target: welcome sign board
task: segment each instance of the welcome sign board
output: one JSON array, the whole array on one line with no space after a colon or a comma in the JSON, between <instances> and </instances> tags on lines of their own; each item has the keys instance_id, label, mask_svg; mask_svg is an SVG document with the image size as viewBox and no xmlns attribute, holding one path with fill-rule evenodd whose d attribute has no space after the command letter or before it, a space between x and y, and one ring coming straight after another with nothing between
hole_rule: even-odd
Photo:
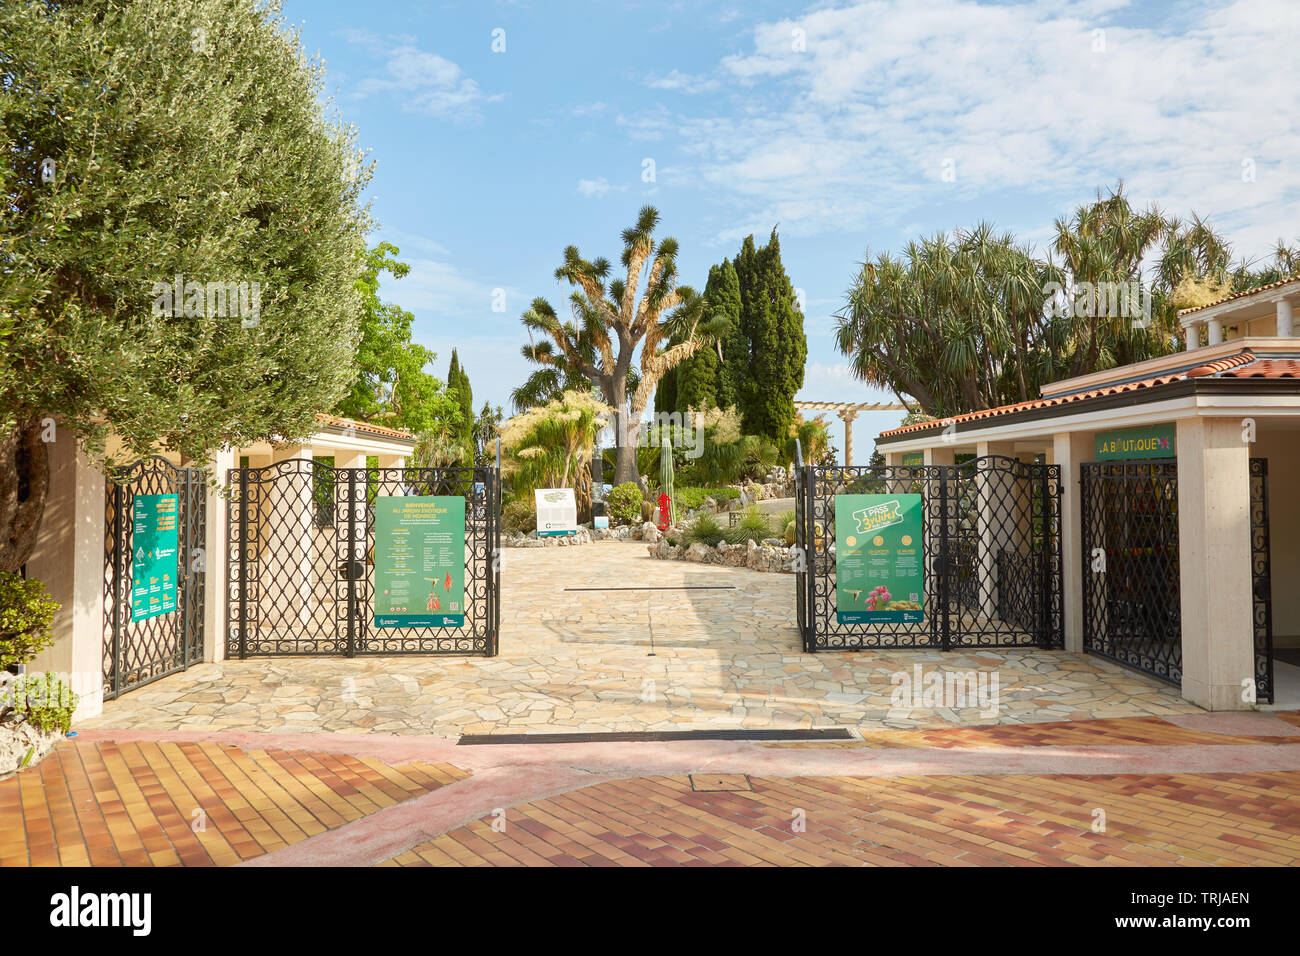
<instances>
[{"instance_id":1,"label":"welcome sign board","mask_svg":"<svg viewBox=\"0 0 1300 956\"><path fill-rule=\"evenodd\" d=\"M462 627L465 621L465 498L458 496L378 496L375 500L374 593L374 623L376 627Z\"/></svg>"},{"instance_id":2,"label":"welcome sign board","mask_svg":"<svg viewBox=\"0 0 1300 956\"><path fill-rule=\"evenodd\" d=\"M837 495L835 499L836 531L836 581L837 619L839 623L898 622L921 622L924 618L923 517L922 496L918 494L864 495Z\"/></svg>"},{"instance_id":3,"label":"welcome sign board","mask_svg":"<svg viewBox=\"0 0 1300 956\"><path fill-rule=\"evenodd\" d=\"M577 534L577 519L576 502L573 489L562 489L539 489L535 491L537 519L537 532L539 537Z\"/></svg>"},{"instance_id":4,"label":"welcome sign board","mask_svg":"<svg viewBox=\"0 0 1300 956\"><path fill-rule=\"evenodd\" d=\"M178 494L159 494L154 495L135 495L132 502L132 559L131 620L145 620L177 609Z\"/></svg>"}]
</instances>

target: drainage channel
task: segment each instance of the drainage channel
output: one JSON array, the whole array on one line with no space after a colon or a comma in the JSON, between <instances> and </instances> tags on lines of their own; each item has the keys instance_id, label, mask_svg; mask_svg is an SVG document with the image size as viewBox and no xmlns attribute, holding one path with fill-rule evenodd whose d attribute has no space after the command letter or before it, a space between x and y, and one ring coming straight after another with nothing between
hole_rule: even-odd
<instances>
[{"instance_id":1,"label":"drainage channel","mask_svg":"<svg viewBox=\"0 0 1300 956\"><path fill-rule=\"evenodd\" d=\"M664 731L639 731L583 733L565 733L467 734L459 738L458 745L519 744L548 744L610 742L647 742L712 740L784 742L799 741L852 740L856 739L847 728L835 728L778 730L774 729L743 730L739 729Z\"/></svg>"}]
</instances>

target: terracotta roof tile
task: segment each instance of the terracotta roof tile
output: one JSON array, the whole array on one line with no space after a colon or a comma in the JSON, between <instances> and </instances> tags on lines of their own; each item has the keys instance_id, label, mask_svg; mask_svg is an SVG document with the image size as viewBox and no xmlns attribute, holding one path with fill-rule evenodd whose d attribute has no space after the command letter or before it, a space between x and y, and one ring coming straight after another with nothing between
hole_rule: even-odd
<instances>
[{"instance_id":1,"label":"terracotta roof tile","mask_svg":"<svg viewBox=\"0 0 1300 956\"><path fill-rule=\"evenodd\" d=\"M1248 290L1232 294L1201 306L1181 310L1177 313L1179 317L1200 311L1230 301L1251 296L1261 292L1280 287L1300 280L1300 274L1296 274L1289 277Z\"/></svg>"},{"instance_id":2,"label":"terracotta roof tile","mask_svg":"<svg viewBox=\"0 0 1300 956\"><path fill-rule=\"evenodd\" d=\"M352 428L360 432L411 440L415 437L408 431L390 428L362 421L322 413L317 415L317 419L325 424L341 428Z\"/></svg>"},{"instance_id":3,"label":"terracotta roof tile","mask_svg":"<svg viewBox=\"0 0 1300 956\"><path fill-rule=\"evenodd\" d=\"M880 437L892 436L917 432L940 425L978 421L1000 417L1020 412L1064 405L1101 397L1138 391L1183 380L1211 376L1246 378L1300 379L1300 360L1287 358L1258 358L1249 349L1188 369L1177 370L1139 380L1109 384L1078 392L1061 394L1035 400L967 413L933 421L920 422L881 432Z\"/></svg>"}]
</instances>

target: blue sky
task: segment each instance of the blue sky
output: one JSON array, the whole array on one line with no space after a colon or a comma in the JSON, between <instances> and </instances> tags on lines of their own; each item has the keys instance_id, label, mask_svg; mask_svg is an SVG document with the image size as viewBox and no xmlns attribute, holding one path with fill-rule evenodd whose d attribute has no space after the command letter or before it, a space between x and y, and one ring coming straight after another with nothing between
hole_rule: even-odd
<instances>
[{"instance_id":1,"label":"blue sky","mask_svg":"<svg viewBox=\"0 0 1300 956\"><path fill-rule=\"evenodd\" d=\"M306 48L327 61L327 90L378 166L371 190L379 237L398 244L412 274L385 283L382 294L415 314L416 339L436 351L440 377L455 345L470 375L477 407L486 399L503 405L530 368L518 354L527 337L517 317L535 295L561 305L567 293L552 276L566 245L617 261L620 232L646 202L661 210L661 234L678 238L680 281L702 289L709 265L735 253L745 235L779 228L786 269L805 297L809 358L802 399L847 401L890 400L853 379L832 341L833 318L858 263L869 253L899 250L911 238L988 220L1042 246L1054 219L1120 178L1137 201L1158 203L1169 212L1206 214L1249 257L1266 253L1278 238L1300 238L1300 4L1293 0L1151 3L1100 0L979 3L968 0L800 4L757 2L356 2L284 0L285 17L300 26ZM866 415L854 427L858 458L901 413ZM505 312L493 311L495 290L505 290Z\"/></svg>"}]
</instances>

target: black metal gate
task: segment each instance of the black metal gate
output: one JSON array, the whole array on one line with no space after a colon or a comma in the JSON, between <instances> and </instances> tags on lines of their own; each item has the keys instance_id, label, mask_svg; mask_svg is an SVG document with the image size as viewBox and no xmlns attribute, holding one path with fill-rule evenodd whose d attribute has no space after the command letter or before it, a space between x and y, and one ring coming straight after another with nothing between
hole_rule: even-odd
<instances>
[{"instance_id":1,"label":"black metal gate","mask_svg":"<svg viewBox=\"0 0 1300 956\"><path fill-rule=\"evenodd\" d=\"M796 473L796 545L803 558L803 570L797 573L797 613L803 644L806 651L893 648L1062 647L1060 466L1028 463L1004 456L985 456L957 465L854 467L803 466ZM839 623L836 606L835 499L838 494L920 494L925 525L923 536L924 619L916 623L893 622Z\"/></svg>"},{"instance_id":2,"label":"black metal gate","mask_svg":"<svg viewBox=\"0 0 1300 956\"><path fill-rule=\"evenodd\" d=\"M1080 476L1083 561L1083 648L1179 686L1182 678L1181 605L1178 516L1178 480L1176 459L1082 463ZM1253 458L1249 460L1253 606L1256 700L1273 702L1272 634L1267 483L1267 459Z\"/></svg>"},{"instance_id":3,"label":"black metal gate","mask_svg":"<svg viewBox=\"0 0 1300 956\"><path fill-rule=\"evenodd\" d=\"M1271 587L1268 488L1268 460L1264 458L1252 458L1249 463L1251 522L1252 584L1256 696L1257 701L1274 703L1274 688L1272 642Z\"/></svg>"},{"instance_id":4,"label":"black metal gate","mask_svg":"<svg viewBox=\"0 0 1300 956\"><path fill-rule=\"evenodd\" d=\"M162 457L151 457L109 474L106 486L105 517L103 696L107 700L202 661L204 648L203 618L205 577L205 483L200 469L176 467ZM134 496L148 494L176 494L178 498L177 599L176 610L142 620L131 620L133 512Z\"/></svg>"},{"instance_id":5,"label":"black metal gate","mask_svg":"<svg viewBox=\"0 0 1300 956\"><path fill-rule=\"evenodd\" d=\"M1084 462L1080 467L1083 579L1083 649L1177 685L1181 683L1182 667L1177 465L1175 459Z\"/></svg>"},{"instance_id":6,"label":"black metal gate","mask_svg":"<svg viewBox=\"0 0 1300 956\"><path fill-rule=\"evenodd\" d=\"M226 657L321 654L462 654L495 655L498 651L500 538L499 474L495 468L337 468L311 460L295 459L263 467L230 469ZM466 501L465 618L463 628L374 628L374 507L376 496L461 495Z\"/></svg>"}]
</instances>

